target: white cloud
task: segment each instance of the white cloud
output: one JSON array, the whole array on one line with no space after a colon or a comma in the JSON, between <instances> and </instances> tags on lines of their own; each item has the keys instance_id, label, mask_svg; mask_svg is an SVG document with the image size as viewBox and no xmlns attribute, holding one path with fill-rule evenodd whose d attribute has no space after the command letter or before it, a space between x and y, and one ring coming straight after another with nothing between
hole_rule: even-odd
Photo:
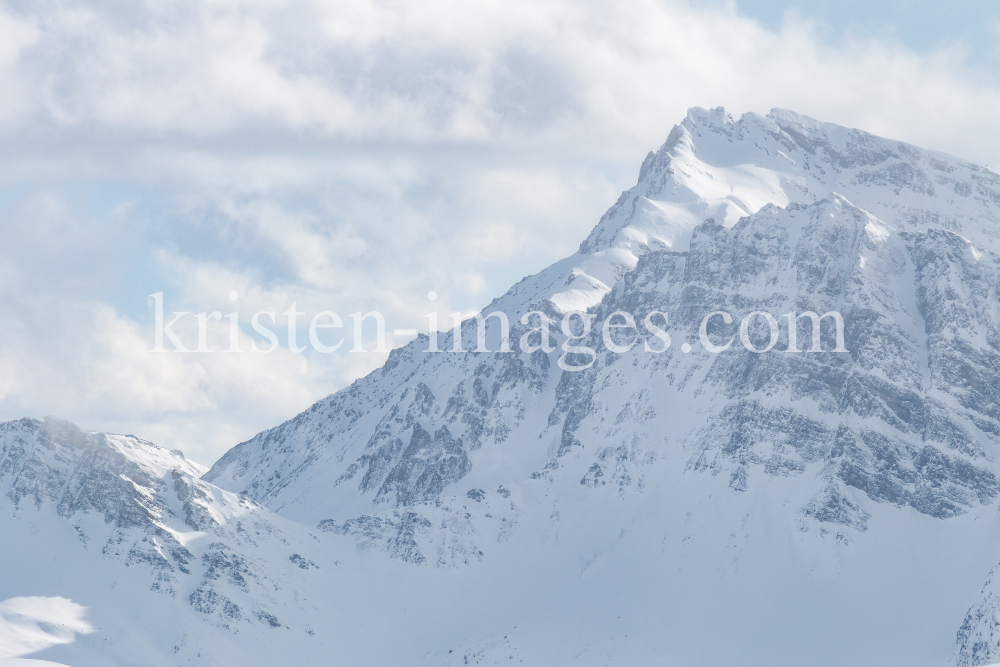
<instances>
[{"instance_id":1,"label":"white cloud","mask_svg":"<svg viewBox=\"0 0 1000 667\"><path fill-rule=\"evenodd\" d=\"M169 310L228 312L237 305L244 322L259 309L281 314L294 300L306 312L383 310L389 330L422 326L432 288L442 296L433 305L441 314L480 307L521 277L573 251L621 189L631 186L645 152L656 148L689 106L725 105L735 113L779 106L1000 166L1000 134L991 129L1000 110L1000 93L956 47L927 54L865 39L824 42L806 21L792 17L772 31L728 8L693 8L684 2L580 3L560 2L198 2L179 3L54 3L0 7L0 138L7 148L0 160L0 234L0 336L0 418L54 414L91 428L127 430L209 462L234 443L281 421L378 364L384 355L295 356L283 351L268 355L153 355L148 293L166 290Z\"/></svg>"}]
</instances>

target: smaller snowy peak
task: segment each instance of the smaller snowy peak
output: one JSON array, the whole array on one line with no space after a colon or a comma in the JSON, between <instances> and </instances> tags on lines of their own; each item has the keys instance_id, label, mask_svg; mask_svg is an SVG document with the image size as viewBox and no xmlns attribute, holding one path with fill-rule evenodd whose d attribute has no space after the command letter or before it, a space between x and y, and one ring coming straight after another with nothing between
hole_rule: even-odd
<instances>
[{"instance_id":1,"label":"smaller snowy peak","mask_svg":"<svg viewBox=\"0 0 1000 667\"><path fill-rule=\"evenodd\" d=\"M68 519L85 514L95 514L120 529L166 531L165 519L174 513L160 494L189 480L197 480L207 469L188 460L179 452L173 452L130 435L116 435L85 431L69 422L47 417L43 422L28 419L0 424L0 490L17 509L52 507L58 515ZM200 498L190 494L176 503L183 516L206 516L199 508Z\"/></svg>"},{"instance_id":2,"label":"smaller snowy peak","mask_svg":"<svg viewBox=\"0 0 1000 667\"><path fill-rule=\"evenodd\" d=\"M178 470L190 476L199 477L207 471L207 467L187 459L180 450L168 450L148 441L140 439L132 435L123 435L105 434L105 438L108 445L126 457L154 470L164 473L168 471Z\"/></svg>"},{"instance_id":3,"label":"smaller snowy peak","mask_svg":"<svg viewBox=\"0 0 1000 667\"><path fill-rule=\"evenodd\" d=\"M46 500L62 499L73 485L82 485L84 480L93 480L96 475L124 473L128 470L141 477L158 478L173 471L195 477L202 475L206 468L185 458L181 452L168 450L130 435L117 435L86 431L69 422L46 416L44 421L25 419L0 424L0 486L15 503L30 495L38 505Z\"/></svg>"},{"instance_id":4,"label":"smaller snowy peak","mask_svg":"<svg viewBox=\"0 0 1000 667\"><path fill-rule=\"evenodd\" d=\"M184 613L230 631L248 627L280 628L292 618L303 624L309 614L292 598L286 600L280 593L319 557L298 526L292 525L251 500L200 480L206 469L183 456L136 437L84 431L71 423L49 417L42 421L27 419L0 424L0 504L6 504L16 527L30 531L35 523L73 536L84 552L96 551L102 558L149 571L147 591L187 602ZM146 593L135 591L135 600Z\"/></svg>"}]
</instances>

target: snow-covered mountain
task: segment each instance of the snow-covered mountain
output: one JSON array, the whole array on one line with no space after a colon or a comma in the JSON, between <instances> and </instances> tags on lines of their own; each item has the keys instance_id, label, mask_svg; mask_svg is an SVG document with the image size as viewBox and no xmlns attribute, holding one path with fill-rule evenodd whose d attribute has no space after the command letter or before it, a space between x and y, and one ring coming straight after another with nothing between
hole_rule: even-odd
<instances>
[{"instance_id":1,"label":"snow-covered mountain","mask_svg":"<svg viewBox=\"0 0 1000 667\"><path fill-rule=\"evenodd\" d=\"M56 644L46 656L71 665L94 664L255 664L273 664L277 654L267 648L267 633L289 632L307 640L312 637L310 596L318 560L326 564L309 532L249 500L199 480L206 468L136 437L84 432L70 423L48 418L44 422L28 419L0 424L0 489L3 493L2 532L3 598L69 598L91 609L92 633L72 645L43 636L38 645ZM0 658L11 657L9 644L0 630Z\"/></svg>"},{"instance_id":2,"label":"snow-covered mountain","mask_svg":"<svg viewBox=\"0 0 1000 667\"><path fill-rule=\"evenodd\" d=\"M643 163L637 185L622 195L574 255L517 284L483 311L508 314L510 352L500 352L499 320L487 319L487 352L477 352L477 321L464 323L459 354L449 333L419 339L393 352L385 366L292 419L235 447L205 473L179 455L129 437L87 434L55 421L6 423L0 474L16 535L59 535L59 555L110 576L75 585L80 568L45 590L104 612L111 573L140 570L114 604L156 611L162 624L146 631L113 614L103 627L121 643L102 649L100 630L42 656L88 664L117 664L146 641L149 665L213 658L220 664L274 664L274 656L295 655L300 664L559 664L980 665L1000 658L1000 462L1000 176L962 160L782 111L733 119L724 110L694 110ZM572 344L595 352L562 355L567 333L551 324L552 351L522 352L518 341L542 339L521 316L535 309L556 321L572 310L588 310L595 326ZM740 342L740 321L751 312L770 313L780 325L769 352L753 353ZM660 325L671 341L600 327L616 310ZM785 313L841 314L843 351L832 316L823 319L816 353L808 318L799 319L792 351ZM763 350L771 335L763 314L744 331L749 344ZM700 330L707 315L720 310L703 334L726 351L709 352ZM5 551L23 555L39 551L23 544Z\"/></svg>"}]
</instances>

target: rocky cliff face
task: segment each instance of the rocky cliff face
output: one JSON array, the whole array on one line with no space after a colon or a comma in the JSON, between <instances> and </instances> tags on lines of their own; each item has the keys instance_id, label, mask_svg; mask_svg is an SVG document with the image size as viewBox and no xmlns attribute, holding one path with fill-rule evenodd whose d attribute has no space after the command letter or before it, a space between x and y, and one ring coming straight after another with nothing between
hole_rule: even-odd
<instances>
[{"instance_id":1,"label":"rocky cliff face","mask_svg":"<svg viewBox=\"0 0 1000 667\"><path fill-rule=\"evenodd\" d=\"M23 551L49 552L47 545L57 541L55 533L72 532L82 552L101 554L102 559L147 572L146 590L176 601L193 615L223 630L236 632L245 627L283 627L289 605L274 598L274 592L298 585L296 572L313 563L294 551L310 552L309 544L302 548L301 534L277 526L282 521L249 499L222 490L200 480L205 468L184 458L180 452L165 450L139 438L82 431L71 423L49 418L43 421L28 419L0 424L0 490L15 522L7 529L8 539L27 528L35 537ZM59 568L71 571L84 581L96 575L77 565L81 556L61 551ZM301 621L303 613L293 607L290 622ZM143 590L133 591L132 602L142 604ZM48 518L59 518L40 532L37 526ZM197 651L197 640L184 648ZM284 558L275 558L274 547Z\"/></svg>"},{"instance_id":2,"label":"rocky cliff face","mask_svg":"<svg viewBox=\"0 0 1000 667\"><path fill-rule=\"evenodd\" d=\"M996 256L986 247L998 230L1000 178L971 165L902 144L780 112L734 121L719 110L693 113L643 165L638 185L622 197L583 244L576 262L584 267L600 260L612 271L614 252L630 254L614 276L588 295L598 324L619 309L641 321L653 310L669 314L668 330L677 344L662 354L646 352L643 344L624 355L606 353L598 327L587 341L598 361L584 373L559 370L555 353L428 354L426 337L394 353L385 368L225 455L205 477L293 517L313 522L346 512L410 506L440 499L443 491L501 452L518 462L520 472L492 482L518 482L555 467L574 444L583 447L582 423L613 421L626 442L643 442L642 451L660 450L665 440L695 450L691 472L727 473L741 490L755 474L798 474L814 463L822 468L820 495L851 506L842 491L849 487L876 499L945 519L997 496L997 481L988 463L997 432ZM787 321L772 351L753 354L738 344L720 355L709 354L699 346L698 325L713 310L742 317L751 312L843 314L846 352L838 352L826 319L823 340L828 352L787 352ZM568 292L526 294L523 283L495 303L515 324L509 339L516 342L528 328L516 324L530 307L558 318ZM800 349L811 348L810 320L798 321ZM596 455L609 435L599 427L588 449ZM466 349L474 348L474 321L464 331ZM571 288L585 274L576 267L566 281ZM811 516L851 515L817 507ZM669 406L653 404L665 391L671 394ZM643 424L662 416L653 436ZM679 350L682 340L695 347L689 357ZM717 216L697 221L693 210ZM624 413L604 414L625 401ZM867 204L867 211L836 190ZM566 339L554 326L553 341ZM849 524L864 524L859 513Z\"/></svg>"}]
</instances>

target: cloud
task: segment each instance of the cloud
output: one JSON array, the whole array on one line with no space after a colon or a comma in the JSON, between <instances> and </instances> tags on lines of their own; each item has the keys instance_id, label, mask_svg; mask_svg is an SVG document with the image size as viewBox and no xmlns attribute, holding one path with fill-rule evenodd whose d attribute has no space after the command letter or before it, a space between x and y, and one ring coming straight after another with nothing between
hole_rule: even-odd
<instances>
[{"instance_id":1,"label":"cloud","mask_svg":"<svg viewBox=\"0 0 1000 667\"><path fill-rule=\"evenodd\" d=\"M631 3L507 2L238 2L189 0L177 3L23 3L0 8L0 139L6 147L0 162L0 308L0 418L54 414L94 429L127 430L209 463L231 445L287 418L378 365L385 354L292 355L285 348L272 354L153 355L149 294L164 290L168 311L239 311L244 325L255 311L276 312L276 332L293 300L306 313L383 310L388 329L421 327L432 305L445 323L449 312L479 308L517 280L572 252L622 190L633 184L644 153L657 147L690 106L725 106L735 113L781 107L949 152L983 163L1000 165L1000 134L990 130L1000 110L1000 92L958 46L920 53L865 37L825 40L805 18L792 16L769 30L731 6L695 7L683 2L643 0Z\"/></svg>"}]
</instances>

